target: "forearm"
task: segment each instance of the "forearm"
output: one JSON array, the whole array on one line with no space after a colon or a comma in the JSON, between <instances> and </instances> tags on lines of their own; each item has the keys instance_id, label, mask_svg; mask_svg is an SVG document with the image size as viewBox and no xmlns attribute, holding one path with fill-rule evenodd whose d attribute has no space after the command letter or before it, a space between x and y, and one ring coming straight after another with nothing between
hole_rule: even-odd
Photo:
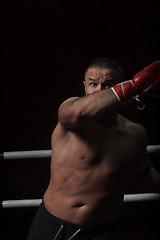
<instances>
[{"instance_id":1,"label":"forearm","mask_svg":"<svg viewBox=\"0 0 160 240\"><path fill-rule=\"evenodd\" d=\"M106 89L104 90L95 92L81 98L74 98L70 100L68 100L61 105L59 109L59 119L61 123L67 127L75 127L83 125L92 120L98 120L103 119L118 111L121 105L117 99L114 93L110 89Z\"/></svg>"},{"instance_id":2,"label":"forearm","mask_svg":"<svg viewBox=\"0 0 160 240\"><path fill-rule=\"evenodd\" d=\"M148 192L156 192L160 193L160 185L159 185L160 183L158 183L158 179L160 178L160 173L152 166L141 176L140 176L134 180L134 181L138 187L140 187L143 191Z\"/></svg>"},{"instance_id":3,"label":"forearm","mask_svg":"<svg viewBox=\"0 0 160 240\"><path fill-rule=\"evenodd\" d=\"M101 119L110 115L115 112L117 112L121 105L117 100L115 96L115 93L114 95L112 91L113 90L107 89L101 91L95 92L84 97L79 99L75 104L77 109L78 115L81 118L85 118L83 119L89 118L97 120L97 119Z\"/></svg>"}]
</instances>

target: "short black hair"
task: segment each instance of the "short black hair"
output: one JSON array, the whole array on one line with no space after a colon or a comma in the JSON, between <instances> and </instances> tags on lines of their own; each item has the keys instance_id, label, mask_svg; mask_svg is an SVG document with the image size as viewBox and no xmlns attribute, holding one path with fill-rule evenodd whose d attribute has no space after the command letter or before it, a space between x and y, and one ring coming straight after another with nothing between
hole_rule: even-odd
<instances>
[{"instance_id":1,"label":"short black hair","mask_svg":"<svg viewBox=\"0 0 160 240\"><path fill-rule=\"evenodd\" d=\"M115 73L117 78L117 82L121 82L124 81L124 72L122 66L117 62L109 58L105 57L100 57L102 58L98 58L91 61L88 66L85 72L86 75L86 71L87 72L89 68L95 67L106 68L112 69Z\"/></svg>"}]
</instances>

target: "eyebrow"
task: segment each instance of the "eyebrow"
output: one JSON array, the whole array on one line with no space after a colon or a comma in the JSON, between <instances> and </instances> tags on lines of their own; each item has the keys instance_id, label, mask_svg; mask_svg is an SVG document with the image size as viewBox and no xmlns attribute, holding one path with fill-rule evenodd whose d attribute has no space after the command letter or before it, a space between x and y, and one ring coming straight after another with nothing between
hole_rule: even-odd
<instances>
[{"instance_id":1,"label":"eyebrow","mask_svg":"<svg viewBox=\"0 0 160 240\"><path fill-rule=\"evenodd\" d=\"M115 80L112 78L110 79L106 79L105 82L113 82ZM89 81L98 81L98 79L89 78Z\"/></svg>"},{"instance_id":2,"label":"eyebrow","mask_svg":"<svg viewBox=\"0 0 160 240\"><path fill-rule=\"evenodd\" d=\"M89 81L97 81L97 79L89 78Z\"/></svg>"}]
</instances>

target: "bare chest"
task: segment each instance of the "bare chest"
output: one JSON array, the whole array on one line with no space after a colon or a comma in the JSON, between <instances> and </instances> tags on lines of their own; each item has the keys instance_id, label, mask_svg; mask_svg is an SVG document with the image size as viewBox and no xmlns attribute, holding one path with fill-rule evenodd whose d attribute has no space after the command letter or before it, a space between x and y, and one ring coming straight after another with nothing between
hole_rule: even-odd
<instances>
[{"instance_id":1,"label":"bare chest","mask_svg":"<svg viewBox=\"0 0 160 240\"><path fill-rule=\"evenodd\" d=\"M81 129L77 132L72 133L67 144L72 146L72 149L70 149L70 154L81 160L85 160L85 163L99 163L103 161L111 161L116 164L121 163L125 163L129 160L133 159L136 155L135 148L136 150L136 143L130 132L126 128L118 127L114 127L108 128L102 127L97 124L92 125L87 127L89 128Z\"/></svg>"}]
</instances>

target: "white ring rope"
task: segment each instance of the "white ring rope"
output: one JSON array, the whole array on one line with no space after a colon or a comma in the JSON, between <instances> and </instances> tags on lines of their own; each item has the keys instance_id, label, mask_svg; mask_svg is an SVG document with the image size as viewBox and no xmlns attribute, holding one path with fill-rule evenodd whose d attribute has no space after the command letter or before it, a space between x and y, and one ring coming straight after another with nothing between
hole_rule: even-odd
<instances>
[{"instance_id":1,"label":"white ring rope","mask_svg":"<svg viewBox=\"0 0 160 240\"><path fill-rule=\"evenodd\" d=\"M13 208L30 207L37 207L41 204L42 200L43 199L26 199L24 200L8 200L2 201L2 207L5 208ZM156 201L160 201L160 194L156 193L144 193L142 194L128 194L124 195L124 202L141 202Z\"/></svg>"},{"instance_id":2,"label":"white ring rope","mask_svg":"<svg viewBox=\"0 0 160 240\"><path fill-rule=\"evenodd\" d=\"M143 193L141 194L130 194L124 195L124 202L141 202L146 201L144 202L153 201L160 201L160 194L158 193Z\"/></svg>"},{"instance_id":3,"label":"white ring rope","mask_svg":"<svg viewBox=\"0 0 160 240\"><path fill-rule=\"evenodd\" d=\"M3 158L6 159L22 159L37 158L47 158L51 157L52 151L53 150L32 150L30 151L20 151L8 152L4 152L3 154Z\"/></svg>"},{"instance_id":4,"label":"white ring rope","mask_svg":"<svg viewBox=\"0 0 160 240\"><path fill-rule=\"evenodd\" d=\"M23 200L8 200L2 201L2 207L5 208L14 208L29 207L37 207L41 204L42 200L43 199L25 199Z\"/></svg>"},{"instance_id":5,"label":"white ring rope","mask_svg":"<svg viewBox=\"0 0 160 240\"><path fill-rule=\"evenodd\" d=\"M160 153L160 145L148 145L147 148L147 153L151 153L149 154L156 153Z\"/></svg>"},{"instance_id":6,"label":"white ring rope","mask_svg":"<svg viewBox=\"0 0 160 240\"><path fill-rule=\"evenodd\" d=\"M47 158L51 157L52 151L53 150L32 150L30 151L18 151L8 152L4 152L4 153L0 155L2 158L7 160L8 159L21 159L38 158ZM160 153L160 145L148 145L147 148L147 153L151 153L149 154L156 153Z\"/></svg>"}]
</instances>

